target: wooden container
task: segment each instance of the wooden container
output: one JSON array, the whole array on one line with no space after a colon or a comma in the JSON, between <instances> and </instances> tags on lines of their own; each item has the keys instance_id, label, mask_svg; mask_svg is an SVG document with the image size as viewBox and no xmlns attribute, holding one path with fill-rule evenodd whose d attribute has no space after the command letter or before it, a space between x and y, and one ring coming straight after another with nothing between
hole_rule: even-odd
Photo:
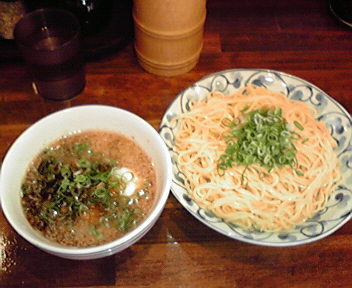
<instances>
[{"instance_id":1,"label":"wooden container","mask_svg":"<svg viewBox=\"0 0 352 288\"><path fill-rule=\"evenodd\" d=\"M140 65L147 71L154 74L165 76L173 76L185 73L191 70L197 64L203 45L203 33L206 16L206 0L134 0L133 14L135 33L135 51Z\"/></svg>"}]
</instances>

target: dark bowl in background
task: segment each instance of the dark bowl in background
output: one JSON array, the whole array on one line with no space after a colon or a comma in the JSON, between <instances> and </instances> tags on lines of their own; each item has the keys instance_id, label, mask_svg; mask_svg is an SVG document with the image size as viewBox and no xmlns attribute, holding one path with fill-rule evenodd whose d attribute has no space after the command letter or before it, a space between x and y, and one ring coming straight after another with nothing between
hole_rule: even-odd
<instances>
[{"instance_id":1,"label":"dark bowl in background","mask_svg":"<svg viewBox=\"0 0 352 288\"><path fill-rule=\"evenodd\" d=\"M332 13L338 20L352 28L352 0L329 0L330 9Z\"/></svg>"},{"instance_id":2,"label":"dark bowl in background","mask_svg":"<svg viewBox=\"0 0 352 288\"><path fill-rule=\"evenodd\" d=\"M82 48L86 61L92 61L97 60L117 52L123 48L132 41L133 37L132 0L88 0L84 1L64 0L22 0L26 13L36 9L49 7L65 9L74 13L80 19L82 34ZM17 47L15 41L6 39L0 37L0 61L10 61L22 59Z\"/></svg>"}]
</instances>

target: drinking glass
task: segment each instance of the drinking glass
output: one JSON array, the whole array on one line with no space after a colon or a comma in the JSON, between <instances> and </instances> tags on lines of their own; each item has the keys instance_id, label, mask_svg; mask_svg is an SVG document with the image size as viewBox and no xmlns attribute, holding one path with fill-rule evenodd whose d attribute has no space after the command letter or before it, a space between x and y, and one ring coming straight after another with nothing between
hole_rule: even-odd
<instances>
[{"instance_id":1,"label":"drinking glass","mask_svg":"<svg viewBox=\"0 0 352 288\"><path fill-rule=\"evenodd\" d=\"M14 36L25 61L28 65L29 70L33 77L35 90L44 98L54 100L65 100L71 98L82 92L85 86L85 74L83 57L80 50L80 24L76 17L68 11L58 9L46 8L33 11L25 15L17 24L14 31Z\"/></svg>"}]
</instances>

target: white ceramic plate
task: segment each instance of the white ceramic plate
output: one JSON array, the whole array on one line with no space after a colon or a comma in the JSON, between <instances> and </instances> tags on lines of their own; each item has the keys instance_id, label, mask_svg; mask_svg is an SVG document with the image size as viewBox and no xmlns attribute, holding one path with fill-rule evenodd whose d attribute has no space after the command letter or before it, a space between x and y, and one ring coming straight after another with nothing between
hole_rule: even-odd
<instances>
[{"instance_id":1,"label":"white ceramic plate","mask_svg":"<svg viewBox=\"0 0 352 288\"><path fill-rule=\"evenodd\" d=\"M172 159L173 167L173 181L171 189L173 194L184 207L195 217L200 221L211 228L231 238L258 245L273 246L291 246L313 242L329 235L351 219L352 197L352 131L351 127L352 121L351 117L343 107L323 91L309 82L294 76L281 72L269 70L247 69L233 69L215 73L201 79L180 93L170 105L163 116L160 128L160 134L167 145ZM297 227L286 233L250 232L225 222L221 219L211 215L197 205L187 194L177 164L174 150L175 136L174 131L178 128L171 125L171 119L177 115L189 110L190 101L198 101L204 97L211 91L220 91L227 95L248 84L263 86L270 90L282 93L289 98L309 103L315 107L318 113L317 120L325 123L338 144L335 151L340 161L343 178L329 200L327 207L302 225Z\"/></svg>"}]
</instances>

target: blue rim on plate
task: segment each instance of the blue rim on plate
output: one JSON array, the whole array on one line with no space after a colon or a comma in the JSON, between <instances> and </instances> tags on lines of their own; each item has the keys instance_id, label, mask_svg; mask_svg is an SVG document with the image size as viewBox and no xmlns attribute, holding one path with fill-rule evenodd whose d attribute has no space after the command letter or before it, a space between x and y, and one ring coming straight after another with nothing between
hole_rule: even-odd
<instances>
[{"instance_id":1,"label":"blue rim on plate","mask_svg":"<svg viewBox=\"0 0 352 288\"><path fill-rule=\"evenodd\" d=\"M352 119L350 115L338 102L314 85L298 77L278 71L262 69L230 69L208 75L191 85L176 96L163 115L159 132L168 147L173 165L173 179L171 190L173 194L185 209L191 213L194 217L212 229L230 238L257 245L281 247L304 244L319 240L331 234L351 219L352 199ZM191 102L202 100L211 91L219 91L225 94L231 94L249 84L265 87L270 90L281 93L292 99L305 102L314 106L318 113L317 120L325 123L338 145L335 150L339 160L341 168L342 179L336 189L329 198L326 208L304 223L285 233L263 232L251 232L230 224L200 208L188 195L183 183L183 179L179 176L181 172L178 168L175 149L175 136L174 132L177 127L172 126L171 120L177 115L189 111Z\"/></svg>"}]
</instances>

